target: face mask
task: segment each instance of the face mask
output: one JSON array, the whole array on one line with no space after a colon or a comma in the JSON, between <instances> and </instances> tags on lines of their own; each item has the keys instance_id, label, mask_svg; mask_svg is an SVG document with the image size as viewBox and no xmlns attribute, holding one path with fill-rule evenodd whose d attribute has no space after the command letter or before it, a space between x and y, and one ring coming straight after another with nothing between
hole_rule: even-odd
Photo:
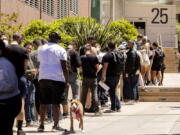
<instances>
[{"instance_id":1,"label":"face mask","mask_svg":"<svg viewBox=\"0 0 180 135\"><path fill-rule=\"evenodd\" d=\"M8 43L9 44L8 40L3 40L3 41L7 47Z\"/></svg>"}]
</instances>

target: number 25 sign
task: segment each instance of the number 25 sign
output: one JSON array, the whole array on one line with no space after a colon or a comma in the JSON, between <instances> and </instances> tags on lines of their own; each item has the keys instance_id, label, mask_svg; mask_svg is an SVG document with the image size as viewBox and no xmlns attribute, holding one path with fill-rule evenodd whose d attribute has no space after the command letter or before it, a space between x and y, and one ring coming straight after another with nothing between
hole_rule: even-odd
<instances>
[{"instance_id":1,"label":"number 25 sign","mask_svg":"<svg viewBox=\"0 0 180 135\"><path fill-rule=\"evenodd\" d=\"M152 21L153 24L167 24L168 22L168 13L167 15L168 8L153 8L152 11L152 13L156 14L155 15Z\"/></svg>"}]
</instances>

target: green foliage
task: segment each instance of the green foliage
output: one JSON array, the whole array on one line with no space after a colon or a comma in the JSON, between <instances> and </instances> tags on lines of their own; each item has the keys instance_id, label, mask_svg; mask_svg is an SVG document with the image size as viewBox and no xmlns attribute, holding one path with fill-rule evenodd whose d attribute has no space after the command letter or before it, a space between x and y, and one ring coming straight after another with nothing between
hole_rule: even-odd
<instances>
[{"instance_id":1,"label":"green foliage","mask_svg":"<svg viewBox=\"0 0 180 135\"><path fill-rule=\"evenodd\" d=\"M48 23L47 25L44 21L40 20L35 20L31 22L25 27L25 29L24 33L23 33L25 37L25 41L32 41L37 38L47 38L47 32L49 29Z\"/></svg>"},{"instance_id":2,"label":"green foliage","mask_svg":"<svg viewBox=\"0 0 180 135\"><path fill-rule=\"evenodd\" d=\"M114 40L117 35L116 33L110 31L109 27L108 25L104 26L96 22L96 20L92 18L80 17L68 17L63 19L55 21L55 23L60 23L61 25L61 27L59 27L60 31L61 31L73 37L77 40L78 44L78 46L82 46L82 45L86 44L87 38L91 35L95 36L97 41L102 47L109 41L112 40Z\"/></svg>"},{"instance_id":3,"label":"green foliage","mask_svg":"<svg viewBox=\"0 0 180 135\"><path fill-rule=\"evenodd\" d=\"M97 42L98 43L103 47L111 40L116 40L114 41L118 42L122 39L128 40L131 39L135 39L138 34L137 31L132 24L131 24L127 21L123 19L111 23L104 26L96 22L96 20L92 18L80 17L68 17L66 18L60 19L50 23L46 23L41 20L37 20L30 22L25 29L24 33L26 42L27 41L31 41L35 39L36 38L45 38L47 39L50 32L54 31L58 32L61 36L62 37L62 41L61 41L65 47L69 44L69 42L73 40L77 40L78 44L79 47L85 44L86 44L87 38L91 35L92 35L96 38Z\"/></svg>"},{"instance_id":4,"label":"green foliage","mask_svg":"<svg viewBox=\"0 0 180 135\"><path fill-rule=\"evenodd\" d=\"M67 46L69 42L73 40L73 38L67 35L63 32L60 31L59 28L61 25L61 23L51 22L53 23L46 23L42 20L35 20L31 22L30 22L26 27L23 33L25 37L25 41L30 41L31 43L34 39L39 38L43 38L48 39L48 35L53 31L55 31L59 33L61 35L62 39L62 44L65 48Z\"/></svg>"},{"instance_id":5,"label":"green foliage","mask_svg":"<svg viewBox=\"0 0 180 135\"><path fill-rule=\"evenodd\" d=\"M119 19L121 20L111 22L110 25L110 31L113 31L119 33L121 35L121 39L119 40L123 40L122 39L127 41L128 40L136 39L137 35L138 35L138 31L137 30L134 26L134 25L129 22L128 21L124 19Z\"/></svg>"},{"instance_id":6,"label":"green foliage","mask_svg":"<svg viewBox=\"0 0 180 135\"><path fill-rule=\"evenodd\" d=\"M178 41L180 41L180 23L176 23L176 32L178 36Z\"/></svg>"},{"instance_id":7,"label":"green foliage","mask_svg":"<svg viewBox=\"0 0 180 135\"><path fill-rule=\"evenodd\" d=\"M1 13L3 14L0 14L1 19L0 20L0 32L6 35L10 41L12 38L12 36L14 33L21 32L22 28L22 24L20 24L17 22L18 16L19 15L15 13L9 14Z\"/></svg>"}]
</instances>

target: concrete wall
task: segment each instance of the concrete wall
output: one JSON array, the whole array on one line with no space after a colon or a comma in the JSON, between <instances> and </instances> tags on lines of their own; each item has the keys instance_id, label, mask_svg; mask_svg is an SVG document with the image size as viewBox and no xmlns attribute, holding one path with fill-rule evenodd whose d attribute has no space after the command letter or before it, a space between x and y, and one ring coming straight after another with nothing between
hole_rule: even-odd
<instances>
[{"instance_id":1,"label":"concrete wall","mask_svg":"<svg viewBox=\"0 0 180 135\"><path fill-rule=\"evenodd\" d=\"M176 7L172 5L153 5L131 4L126 4L125 7L125 18L132 22L145 22L146 24L146 34L149 38L152 41L156 41L159 35L161 35L162 43L163 46L168 47L175 47L176 23ZM168 22L165 24L161 23L160 20L164 20L163 21L167 18L165 16L161 17L161 13L159 13L155 22L160 22L156 24L154 23L152 23L152 21L155 17L157 15L157 11L152 12L153 7L154 8L161 9L166 9L167 7L167 10L163 10L162 12L163 14L167 14L168 18Z\"/></svg>"}]
</instances>

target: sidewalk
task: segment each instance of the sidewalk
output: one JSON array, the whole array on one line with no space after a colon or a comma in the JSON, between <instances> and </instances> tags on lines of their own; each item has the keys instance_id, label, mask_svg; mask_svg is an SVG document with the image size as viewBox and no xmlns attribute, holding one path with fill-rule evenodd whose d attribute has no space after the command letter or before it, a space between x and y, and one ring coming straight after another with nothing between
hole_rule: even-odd
<instances>
[{"instance_id":1,"label":"sidewalk","mask_svg":"<svg viewBox=\"0 0 180 135\"><path fill-rule=\"evenodd\" d=\"M122 104L122 112L118 113L111 113L105 114L105 113L101 116L97 117L92 114L87 114L84 118L85 131L85 135L174 135L172 134L180 135L180 103L174 102L175 103L165 102L141 102L143 103L138 103L134 105L128 105ZM52 124L49 124L45 126L45 132L43 133L38 133L37 131L37 127L28 128L24 128L24 131L25 129L27 135L63 135L63 132L51 132ZM68 123L70 122L69 118L65 119L65 120L61 121L61 126L64 128L69 129L70 124ZM78 128L78 124L76 120L75 124L76 128L75 129L77 133L74 135L78 135L82 134Z\"/></svg>"}]
</instances>

